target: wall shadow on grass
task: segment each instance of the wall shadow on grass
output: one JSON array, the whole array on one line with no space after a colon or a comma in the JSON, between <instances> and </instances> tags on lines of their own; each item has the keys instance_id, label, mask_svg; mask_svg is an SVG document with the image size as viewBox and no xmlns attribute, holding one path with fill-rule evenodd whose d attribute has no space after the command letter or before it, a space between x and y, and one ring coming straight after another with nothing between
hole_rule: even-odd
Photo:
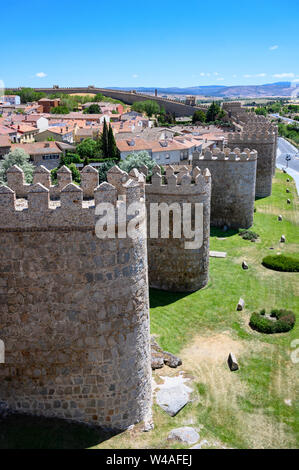
<instances>
[{"instance_id":1,"label":"wall shadow on grass","mask_svg":"<svg viewBox=\"0 0 299 470\"><path fill-rule=\"evenodd\" d=\"M60 419L54 418L35 417L23 414L11 414L4 418L0 419L0 449L83 449L95 446L117 434L117 432L107 432L98 427L78 423L74 423Z\"/></svg>"},{"instance_id":2,"label":"wall shadow on grass","mask_svg":"<svg viewBox=\"0 0 299 470\"><path fill-rule=\"evenodd\" d=\"M150 308L152 308L169 305L191 294L191 292L169 292L161 290L151 288L149 291L150 304Z\"/></svg>"},{"instance_id":3,"label":"wall shadow on grass","mask_svg":"<svg viewBox=\"0 0 299 470\"><path fill-rule=\"evenodd\" d=\"M210 237L214 237L225 238L238 234L240 232L236 229L228 229L227 231L223 231L223 229L222 228L214 227L210 227Z\"/></svg>"}]
</instances>

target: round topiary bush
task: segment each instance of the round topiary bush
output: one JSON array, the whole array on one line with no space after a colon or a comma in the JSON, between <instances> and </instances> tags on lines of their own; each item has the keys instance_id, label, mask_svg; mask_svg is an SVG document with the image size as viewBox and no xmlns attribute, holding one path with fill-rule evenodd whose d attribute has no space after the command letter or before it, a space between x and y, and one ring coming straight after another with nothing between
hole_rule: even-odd
<instances>
[{"instance_id":1,"label":"round topiary bush","mask_svg":"<svg viewBox=\"0 0 299 470\"><path fill-rule=\"evenodd\" d=\"M271 255L264 257L262 261L263 266L277 271L288 272L299 272L299 257L290 256L282 255Z\"/></svg>"},{"instance_id":2,"label":"round topiary bush","mask_svg":"<svg viewBox=\"0 0 299 470\"><path fill-rule=\"evenodd\" d=\"M244 229L239 229L239 236L241 236L241 238L245 240L249 240L253 242L255 242L259 237L260 236L256 233L250 230Z\"/></svg>"},{"instance_id":3,"label":"round topiary bush","mask_svg":"<svg viewBox=\"0 0 299 470\"><path fill-rule=\"evenodd\" d=\"M255 312L251 315L249 324L251 328L258 331L262 333L269 334L285 332L291 330L294 326L296 319L295 315L292 311L284 309L272 309L270 315L266 315L265 308L259 312L260 313Z\"/></svg>"}]
</instances>

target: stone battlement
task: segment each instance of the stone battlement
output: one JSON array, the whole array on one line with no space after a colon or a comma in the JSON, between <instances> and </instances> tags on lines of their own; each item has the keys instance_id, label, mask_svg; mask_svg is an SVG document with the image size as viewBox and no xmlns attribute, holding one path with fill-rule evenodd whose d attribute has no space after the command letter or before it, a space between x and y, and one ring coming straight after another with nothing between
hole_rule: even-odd
<instances>
[{"instance_id":1,"label":"stone battlement","mask_svg":"<svg viewBox=\"0 0 299 470\"><path fill-rule=\"evenodd\" d=\"M57 198L64 187L72 182L72 172L66 166L62 166L57 172L57 185L51 185L51 172L43 166L39 166L34 170L33 179L33 185L25 182L24 171L16 165L7 170L7 185L14 190L17 196L27 198L32 186L39 183L49 190L50 196L53 199ZM82 169L80 173L81 179L81 186L84 198L93 198L94 190L99 186L99 175L97 170L89 164Z\"/></svg>"},{"instance_id":2,"label":"stone battlement","mask_svg":"<svg viewBox=\"0 0 299 470\"><path fill-rule=\"evenodd\" d=\"M25 185L27 199L18 199L15 191L10 186L0 186L0 212L2 216L0 222L0 230L7 229L21 229L26 230L35 228L41 230L65 228L72 230L86 227L90 228L95 226L96 206L101 203L109 203L114 205L116 210L125 202L129 203L140 201L141 195L139 184L124 171L125 182L120 187L104 182L93 189L93 199L84 200L84 190L88 181L85 178L85 185L79 186L70 181L63 187L66 180L60 182L55 188L55 200L51 200L51 188L47 187L40 182ZM10 174L24 177L22 170L15 166ZM35 171L34 180L36 181L47 174L43 170L39 173ZM19 192L20 188L15 179L12 185ZM62 166L62 175L72 176ZM89 175L88 170L82 174Z\"/></svg>"},{"instance_id":3,"label":"stone battlement","mask_svg":"<svg viewBox=\"0 0 299 470\"><path fill-rule=\"evenodd\" d=\"M251 144L263 144L267 143L272 144L275 142L275 133L272 131L268 130L260 131L260 130L257 132L251 132L233 133L229 133L228 136L228 143L235 143L233 144L240 143L248 142Z\"/></svg>"},{"instance_id":4,"label":"stone battlement","mask_svg":"<svg viewBox=\"0 0 299 470\"><path fill-rule=\"evenodd\" d=\"M211 175L208 169L205 169L201 172L200 168L193 172L189 172L188 167L182 166L178 174L175 174L173 166L168 166L166 170L166 174L162 176L160 166L154 167L150 182L145 185L145 194L160 194L183 195L204 193L208 191L211 184Z\"/></svg>"},{"instance_id":5,"label":"stone battlement","mask_svg":"<svg viewBox=\"0 0 299 470\"><path fill-rule=\"evenodd\" d=\"M245 149L241 152L240 148L234 148L233 151L229 148L225 148L222 152L221 150L216 148L211 151L207 150L201 155L198 151L193 152L193 158L196 166L196 161L203 161L207 160L208 161L213 160L213 161L217 160L235 162L246 162L250 160L257 160L257 151L253 150Z\"/></svg>"}]
</instances>

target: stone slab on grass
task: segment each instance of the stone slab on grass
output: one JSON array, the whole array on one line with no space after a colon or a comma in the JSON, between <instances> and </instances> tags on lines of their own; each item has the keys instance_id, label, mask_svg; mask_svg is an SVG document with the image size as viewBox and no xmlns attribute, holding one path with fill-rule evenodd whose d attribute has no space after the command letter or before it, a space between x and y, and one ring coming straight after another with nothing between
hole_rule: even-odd
<instances>
[{"instance_id":1,"label":"stone slab on grass","mask_svg":"<svg viewBox=\"0 0 299 470\"><path fill-rule=\"evenodd\" d=\"M159 406L168 414L173 417L188 403L190 402L190 394L194 391L183 382L189 380L184 378L180 375L176 377L160 377L165 380L164 383L158 386L159 388L156 394L156 401Z\"/></svg>"},{"instance_id":2,"label":"stone slab on grass","mask_svg":"<svg viewBox=\"0 0 299 470\"><path fill-rule=\"evenodd\" d=\"M200 437L198 433L194 428L185 426L187 427L185 427L177 428L172 430L168 435L167 439L170 440L176 440L180 442L185 443L189 445L195 444L198 441Z\"/></svg>"},{"instance_id":3,"label":"stone slab on grass","mask_svg":"<svg viewBox=\"0 0 299 470\"><path fill-rule=\"evenodd\" d=\"M226 252L214 251L210 251L209 253L210 257L221 258L226 258L227 254Z\"/></svg>"}]
</instances>

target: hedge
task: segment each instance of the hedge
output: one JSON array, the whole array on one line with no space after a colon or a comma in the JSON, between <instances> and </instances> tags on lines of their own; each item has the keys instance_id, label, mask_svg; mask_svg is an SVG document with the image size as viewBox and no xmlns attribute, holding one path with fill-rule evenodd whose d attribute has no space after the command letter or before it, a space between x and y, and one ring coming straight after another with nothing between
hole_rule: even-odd
<instances>
[{"instance_id":1,"label":"hedge","mask_svg":"<svg viewBox=\"0 0 299 470\"><path fill-rule=\"evenodd\" d=\"M270 269L277 270L275 271L290 272L299 272L299 257L295 257L283 255L269 255L265 257L264 257L262 261L262 265Z\"/></svg>"},{"instance_id":2,"label":"hedge","mask_svg":"<svg viewBox=\"0 0 299 470\"><path fill-rule=\"evenodd\" d=\"M292 311L284 309L273 309L270 315L272 318L276 318L276 320L272 320L265 316L265 311L263 308L259 313L255 312L251 315L249 324L251 328L265 334L270 334L290 331L294 326L296 319L295 315Z\"/></svg>"},{"instance_id":3,"label":"hedge","mask_svg":"<svg viewBox=\"0 0 299 470\"><path fill-rule=\"evenodd\" d=\"M242 238L242 239L247 240L254 241L258 239L259 237L260 236L256 233L250 230L244 229L239 229L239 236L243 237Z\"/></svg>"}]
</instances>

